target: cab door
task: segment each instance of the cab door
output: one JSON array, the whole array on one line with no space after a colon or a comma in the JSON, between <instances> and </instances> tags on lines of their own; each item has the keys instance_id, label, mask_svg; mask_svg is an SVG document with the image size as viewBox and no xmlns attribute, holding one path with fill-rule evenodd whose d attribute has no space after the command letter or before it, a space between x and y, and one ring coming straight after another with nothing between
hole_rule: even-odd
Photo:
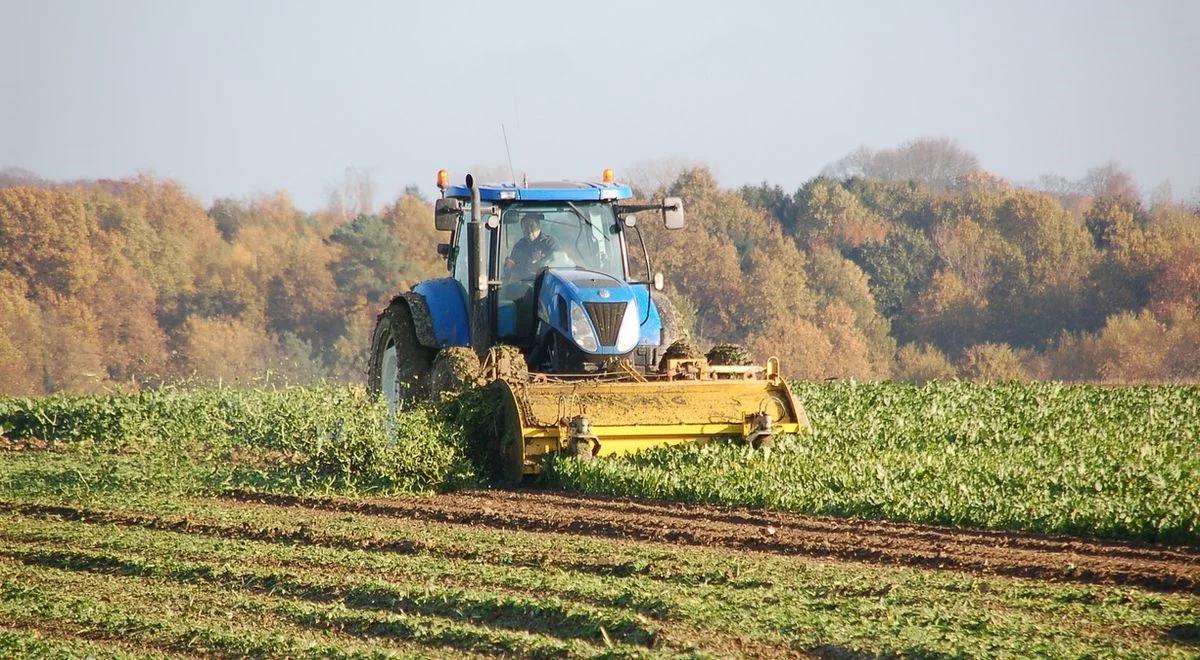
<instances>
[{"instance_id":1,"label":"cab door","mask_svg":"<svg viewBox=\"0 0 1200 660\"><path fill-rule=\"evenodd\" d=\"M463 213L453 237L452 248L454 259L452 267L452 276L459 286L464 304L469 305L470 298L469 283L469 252L467 244L467 225L470 219L470 202L463 204ZM495 281L497 270L496 252L498 243L498 229L484 228L485 244L482 248L486 264L485 272L490 283ZM489 284L487 308L491 317L488 324L490 336L486 339L489 345L495 343L497 323L495 311L496 285Z\"/></svg>"}]
</instances>

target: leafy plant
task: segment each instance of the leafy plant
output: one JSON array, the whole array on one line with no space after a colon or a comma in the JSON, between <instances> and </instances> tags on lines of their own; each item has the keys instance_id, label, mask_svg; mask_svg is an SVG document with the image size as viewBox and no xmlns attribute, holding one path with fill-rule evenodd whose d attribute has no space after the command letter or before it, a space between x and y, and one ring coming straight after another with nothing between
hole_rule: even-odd
<instances>
[{"instance_id":1,"label":"leafy plant","mask_svg":"<svg viewBox=\"0 0 1200 660\"><path fill-rule=\"evenodd\" d=\"M628 457L583 463L561 459L552 465L551 480L560 487L591 493L767 507L811 513L1100 536L1187 542L1200 541L1200 388L1163 386L1121 388L1051 383L1012 383L985 385L957 382L922 385L844 382L832 384L798 383L794 386L817 428L814 435L779 439L769 456L732 443L654 449Z\"/></svg>"},{"instance_id":2,"label":"leafy plant","mask_svg":"<svg viewBox=\"0 0 1200 660\"><path fill-rule=\"evenodd\" d=\"M390 418L385 404L371 402L362 388L330 385L249 390L221 388L148 390L132 394L80 395L0 399L0 423L12 440L38 440L94 456L83 472L41 474L57 490L111 491L161 489L184 492L236 486L291 492L420 492L447 488L474 480L475 469L468 460L462 428L448 423L442 412L424 406L403 411Z\"/></svg>"}]
</instances>

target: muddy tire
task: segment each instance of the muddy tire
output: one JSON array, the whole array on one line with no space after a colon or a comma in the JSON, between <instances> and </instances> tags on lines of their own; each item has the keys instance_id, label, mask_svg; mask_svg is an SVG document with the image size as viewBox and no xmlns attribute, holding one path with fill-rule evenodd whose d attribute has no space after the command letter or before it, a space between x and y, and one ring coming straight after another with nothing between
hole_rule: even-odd
<instances>
[{"instance_id":1,"label":"muddy tire","mask_svg":"<svg viewBox=\"0 0 1200 660\"><path fill-rule=\"evenodd\" d=\"M662 340L660 346L663 351L682 338L683 333L680 327L677 310L671 300L663 292L651 292L651 298L658 310L662 329Z\"/></svg>"},{"instance_id":2,"label":"muddy tire","mask_svg":"<svg viewBox=\"0 0 1200 660\"><path fill-rule=\"evenodd\" d=\"M478 384L481 370L481 363L473 350L468 347L449 347L439 350L431 365L429 377L429 392L431 400L439 402L458 394Z\"/></svg>"},{"instance_id":3,"label":"muddy tire","mask_svg":"<svg viewBox=\"0 0 1200 660\"><path fill-rule=\"evenodd\" d=\"M373 335L368 373L368 390L372 397L382 397L387 401L390 410L394 410L403 403L425 398L428 394L428 381L435 350L420 345L410 310L404 301L395 301L379 315Z\"/></svg>"}]
</instances>

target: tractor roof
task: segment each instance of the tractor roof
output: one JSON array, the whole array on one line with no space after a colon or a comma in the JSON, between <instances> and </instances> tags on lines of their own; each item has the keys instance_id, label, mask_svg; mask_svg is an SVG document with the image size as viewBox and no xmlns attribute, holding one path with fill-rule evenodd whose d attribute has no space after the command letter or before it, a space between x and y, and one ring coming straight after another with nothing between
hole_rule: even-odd
<instances>
[{"instance_id":1,"label":"tractor roof","mask_svg":"<svg viewBox=\"0 0 1200 660\"><path fill-rule=\"evenodd\" d=\"M586 201L627 199L633 196L629 185L591 182L553 181L549 182L532 182L525 186L519 186L513 183L480 184L480 196L483 201L504 201L513 200L536 201ZM469 199L471 194L469 187L459 185L446 187L446 196Z\"/></svg>"}]
</instances>

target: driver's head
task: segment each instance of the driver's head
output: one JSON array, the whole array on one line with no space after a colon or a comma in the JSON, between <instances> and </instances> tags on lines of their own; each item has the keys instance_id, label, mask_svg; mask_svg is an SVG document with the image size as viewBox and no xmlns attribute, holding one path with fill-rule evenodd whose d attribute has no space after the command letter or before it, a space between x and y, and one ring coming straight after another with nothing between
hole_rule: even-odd
<instances>
[{"instance_id":1,"label":"driver's head","mask_svg":"<svg viewBox=\"0 0 1200 660\"><path fill-rule=\"evenodd\" d=\"M522 216L521 224L524 235L531 240L537 239L541 232L541 222L544 218L543 213L527 213Z\"/></svg>"}]
</instances>

